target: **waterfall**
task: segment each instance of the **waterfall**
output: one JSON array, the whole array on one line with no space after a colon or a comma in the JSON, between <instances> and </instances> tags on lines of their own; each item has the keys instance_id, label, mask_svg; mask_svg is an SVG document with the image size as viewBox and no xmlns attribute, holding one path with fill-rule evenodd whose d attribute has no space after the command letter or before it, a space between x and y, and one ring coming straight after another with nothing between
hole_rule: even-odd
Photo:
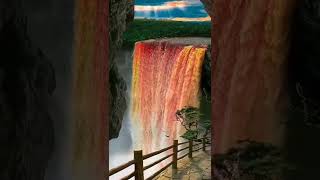
<instances>
[{"instance_id":1,"label":"waterfall","mask_svg":"<svg viewBox=\"0 0 320 180\"><path fill-rule=\"evenodd\" d=\"M142 149L144 154L152 152L166 147L171 145L174 139L178 139L185 130L176 119L175 115L176 111L186 106L200 107L200 84L202 67L207 46L199 45L189 45L170 41L150 40L149 41L137 42L134 50L131 95L131 109L130 114L132 121L133 129L134 149Z\"/></svg>"}]
</instances>

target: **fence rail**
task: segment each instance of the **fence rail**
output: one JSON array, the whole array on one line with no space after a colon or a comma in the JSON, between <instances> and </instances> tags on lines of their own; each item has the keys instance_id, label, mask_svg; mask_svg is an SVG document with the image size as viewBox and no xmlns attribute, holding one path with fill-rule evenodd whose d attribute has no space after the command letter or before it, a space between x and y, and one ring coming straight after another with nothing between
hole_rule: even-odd
<instances>
[{"instance_id":1,"label":"fence rail","mask_svg":"<svg viewBox=\"0 0 320 180\"><path fill-rule=\"evenodd\" d=\"M171 166L172 166L173 169L177 169L177 162L181 159L187 156L192 159L193 152L199 151L200 150L205 151L207 146L208 148L211 144L210 141L206 141L211 139L209 138L211 137L206 137L198 139L197 139L184 142L180 143L176 140L173 141L173 145L154 152L144 155L143 154L142 150L134 151L134 159L128 162L110 170L109 171L108 175L109 177L133 165L134 165L134 171L125 177L122 178L122 180L127 180L131 178L135 177L135 180L144 180L144 171L150 168L171 157L172 157L172 161L149 177L148 176L147 180L150 180L154 178L166 169ZM143 166L143 160L147 159L154 156L162 153L169 150L173 149L172 153L146 166ZM187 153L179 157L177 153L188 149ZM188 144L188 146L183 148L179 150L179 146L184 145L184 144ZM192 149L196 146L198 146L200 145L202 146L196 149ZM194 141L198 142L201 141L200 143L193 144Z\"/></svg>"}]
</instances>

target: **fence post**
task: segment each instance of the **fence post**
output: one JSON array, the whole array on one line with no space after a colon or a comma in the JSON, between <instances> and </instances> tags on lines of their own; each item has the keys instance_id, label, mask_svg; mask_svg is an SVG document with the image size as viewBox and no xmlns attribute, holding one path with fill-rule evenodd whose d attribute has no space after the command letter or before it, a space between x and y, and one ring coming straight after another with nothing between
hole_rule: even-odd
<instances>
[{"instance_id":1,"label":"fence post","mask_svg":"<svg viewBox=\"0 0 320 180\"><path fill-rule=\"evenodd\" d=\"M144 180L143 165L143 157L142 150L138 150L140 151L134 151L134 155L135 167L135 179L138 180Z\"/></svg>"},{"instance_id":2,"label":"fence post","mask_svg":"<svg viewBox=\"0 0 320 180\"><path fill-rule=\"evenodd\" d=\"M190 140L189 143L189 152L188 157L191 158L192 158L193 142L193 140Z\"/></svg>"},{"instance_id":3,"label":"fence post","mask_svg":"<svg viewBox=\"0 0 320 180\"><path fill-rule=\"evenodd\" d=\"M174 140L173 145L173 160L172 167L173 169L177 169L177 160L178 154L177 156L178 152L178 140Z\"/></svg>"},{"instance_id":4,"label":"fence post","mask_svg":"<svg viewBox=\"0 0 320 180\"><path fill-rule=\"evenodd\" d=\"M202 150L205 151L206 143L206 138L204 136L202 140L202 146L203 144Z\"/></svg>"}]
</instances>

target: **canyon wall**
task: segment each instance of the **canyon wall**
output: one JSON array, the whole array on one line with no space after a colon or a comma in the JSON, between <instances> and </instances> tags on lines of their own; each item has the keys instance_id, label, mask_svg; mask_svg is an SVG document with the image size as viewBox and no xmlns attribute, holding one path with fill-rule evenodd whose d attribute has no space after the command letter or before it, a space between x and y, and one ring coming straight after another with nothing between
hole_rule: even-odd
<instances>
[{"instance_id":1,"label":"canyon wall","mask_svg":"<svg viewBox=\"0 0 320 180\"><path fill-rule=\"evenodd\" d=\"M116 53L118 53L122 45L122 36L126 29L127 24L133 20L134 16L134 0L110 0L109 17L110 15L109 38L109 42L111 45L109 48L109 69L110 67L109 76L109 82L110 88L108 89L108 93L110 98L109 105L110 109L109 120L109 139L116 138L118 137L120 130L125 111L128 106L128 102L126 94L127 87L122 75L120 75L118 68L115 62Z\"/></svg>"},{"instance_id":2,"label":"canyon wall","mask_svg":"<svg viewBox=\"0 0 320 180\"><path fill-rule=\"evenodd\" d=\"M52 114L52 99L55 95L57 82L56 76L57 72L50 56L46 51L44 47L39 46L31 32L32 29L28 12L21 1L0 1L1 10L0 23L1 54L0 73L0 103L1 121L0 119L1 137L1 152L0 179L7 180L21 180L28 179L41 180L45 178L47 168L54 152L54 146L58 144L55 135L55 118Z\"/></svg>"},{"instance_id":3,"label":"canyon wall","mask_svg":"<svg viewBox=\"0 0 320 180\"><path fill-rule=\"evenodd\" d=\"M30 36L30 41L36 47L40 48L47 57L55 72L56 87L48 102L48 108L49 114L53 122L54 136L54 146L52 147L52 154L49 158L48 165L43 167L46 169L45 180L67 180L71 179L71 164L70 166L71 158L71 104L72 104L71 95L73 63L73 55L74 27L74 0L48 0L44 1L40 0L33 0L32 2L28 1L21 1L23 11L19 11L27 18L27 29L26 33Z\"/></svg>"},{"instance_id":4,"label":"canyon wall","mask_svg":"<svg viewBox=\"0 0 320 180\"><path fill-rule=\"evenodd\" d=\"M30 179L34 180L51 179L67 180L74 179L104 179L106 168L106 149L107 87L106 88L108 73L106 68L108 63L107 50L107 17L108 7L105 1L91 1L86 4L82 1L64 0L39 1L35 0L31 2L15 0L16 1L1 1L0 29L2 58L1 63L1 117L5 117L0 122L3 135L1 139L1 170L0 179L15 179L19 180Z\"/></svg>"},{"instance_id":5,"label":"canyon wall","mask_svg":"<svg viewBox=\"0 0 320 180\"><path fill-rule=\"evenodd\" d=\"M287 83L287 66L289 43L291 18L294 7L294 1L284 0L259 1L249 0L216 0L213 11L214 17L213 39L214 53L212 77L212 82L213 86L212 91L213 102L212 111L214 139L214 153L219 153L224 152L232 146L239 140L247 139L272 143L278 145L282 145L284 139L285 123L287 119L288 102Z\"/></svg>"},{"instance_id":6,"label":"canyon wall","mask_svg":"<svg viewBox=\"0 0 320 180\"><path fill-rule=\"evenodd\" d=\"M293 31L292 42L292 46L290 56L289 74L290 110L290 114L288 123L287 141L286 145L288 154L288 159L296 165L299 169L288 179L293 180L306 178L304 179L318 179L320 167L319 166L320 157L319 153L320 149L320 143L315 143L320 136L319 126L320 118L319 114L320 104L320 84L319 86L320 78L319 74L320 70L319 58L320 56L319 46L320 40L320 26L319 17L320 19L319 9L320 1L314 0L303 0L305 1L300 1L293 20L294 22L292 27Z\"/></svg>"},{"instance_id":7,"label":"canyon wall","mask_svg":"<svg viewBox=\"0 0 320 180\"><path fill-rule=\"evenodd\" d=\"M1 51L3 55L0 66L1 100L1 128L2 138L0 179L20 180L27 179L37 180L44 179L57 179L61 180L78 179L104 179L107 167L106 156L107 133L106 124L106 118L110 117L110 137L116 137L119 131L126 104L124 96L126 88L114 62L114 54L121 45L121 37L125 29L125 24L131 21L133 17L133 1L110 1L110 9L106 1L100 0L91 1L77 0L53 0L47 1L35 0L31 2L25 1L0 1L1 14L0 21ZM107 88L108 75L110 76L110 95ZM111 113L107 113L107 102L111 103ZM108 9L110 13L110 29L108 29ZM108 46L108 37L112 46ZM106 69L109 62L111 69ZM107 54L109 47L111 54Z\"/></svg>"}]
</instances>

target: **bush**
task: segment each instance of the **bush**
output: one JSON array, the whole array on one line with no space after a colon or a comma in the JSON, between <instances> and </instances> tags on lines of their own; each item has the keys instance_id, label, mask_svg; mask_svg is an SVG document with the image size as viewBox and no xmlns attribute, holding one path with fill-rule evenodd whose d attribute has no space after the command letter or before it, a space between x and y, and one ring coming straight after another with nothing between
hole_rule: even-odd
<instances>
[{"instance_id":1,"label":"bush","mask_svg":"<svg viewBox=\"0 0 320 180\"><path fill-rule=\"evenodd\" d=\"M187 106L176 112L176 118L186 130L186 132L180 137L182 137L189 140L196 139L197 139L199 134L203 134L204 138L205 137L209 134L211 126L211 124L210 120L200 117L202 116L200 112L199 108L191 107L192 106Z\"/></svg>"}]
</instances>

